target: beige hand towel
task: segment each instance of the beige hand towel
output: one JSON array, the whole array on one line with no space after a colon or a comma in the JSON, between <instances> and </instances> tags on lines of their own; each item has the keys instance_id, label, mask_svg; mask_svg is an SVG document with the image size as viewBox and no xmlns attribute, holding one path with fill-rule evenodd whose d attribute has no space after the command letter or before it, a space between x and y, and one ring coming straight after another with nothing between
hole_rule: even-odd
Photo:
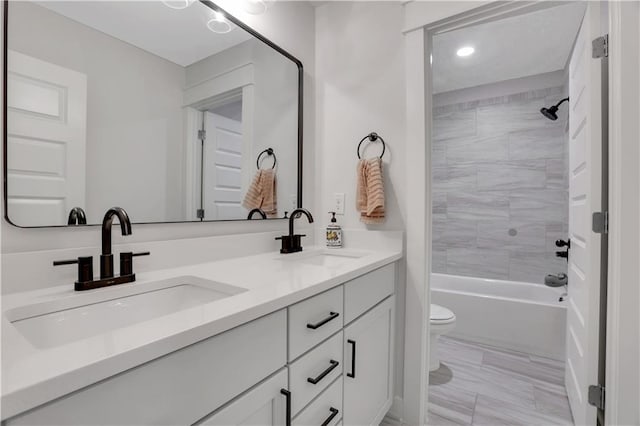
<instances>
[{"instance_id":1,"label":"beige hand towel","mask_svg":"<svg viewBox=\"0 0 640 426\"><path fill-rule=\"evenodd\" d=\"M358 162L357 171L357 189L356 206L361 215L360 220L366 224L382 224L385 220L385 204L384 187L382 169L382 160L378 158L362 159Z\"/></svg>"},{"instance_id":2,"label":"beige hand towel","mask_svg":"<svg viewBox=\"0 0 640 426\"><path fill-rule=\"evenodd\" d=\"M276 174L274 169L268 169L266 170L258 170L253 179L248 189L242 204L247 210L251 210L255 208L261 208L269 217L273 217L277 216L277 195Z\"/></svg>"}]
</instances>

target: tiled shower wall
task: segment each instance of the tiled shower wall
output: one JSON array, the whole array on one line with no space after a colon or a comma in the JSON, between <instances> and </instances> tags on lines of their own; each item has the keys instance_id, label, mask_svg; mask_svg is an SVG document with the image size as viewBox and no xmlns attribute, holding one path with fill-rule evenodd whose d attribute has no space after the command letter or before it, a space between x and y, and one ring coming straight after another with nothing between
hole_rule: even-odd
<instances>
[{"instance_id":1,"label":"tiled shower wall","mask_svg":"<svg viewBox=\"0 0 640 426\"><path fill-rule=\"evenodd\" d=\"M568 231L568 161L567 104L561 106L558 121L550 121L539 113L540 108L554 104L564 96L563 87L545 89L434 108L434 137L432 166L433 198L433 271L458 275L541 283L547 273L567 272L566 260L555 257L555 239L566 239Z\"/></svg>"}]
</instances>

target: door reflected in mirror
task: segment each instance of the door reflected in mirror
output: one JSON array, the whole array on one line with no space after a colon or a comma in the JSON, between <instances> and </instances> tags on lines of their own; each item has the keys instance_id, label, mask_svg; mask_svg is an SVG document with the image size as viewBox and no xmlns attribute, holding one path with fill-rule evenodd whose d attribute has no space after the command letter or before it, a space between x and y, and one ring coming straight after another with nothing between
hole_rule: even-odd
<instances>
[{"instance_id":1,"label":"door reflected in mirror","mask_svg":"<svg viewBox=\"0 0 640 426\"><path fill-rule=\"evenodd\" d=\"M84 211L87 224L100 224L105 210L114 205L127 209L134 223L231 220L246 220L251 209L260 208L271 218L281 218L300 202L301 180L298 164L302 64L294 58L231 18L198 1L183 9L172 9L162 1L124 2L98 1L10 1L5 5L8 18L6 91L7 124L5 144L7 159L6 219L18 226L79 226L81 221L70 219L74 211ZM214 32L208 23L212 20L223 21L231 30L223 34Z\"/></svg>"}]
</instances>

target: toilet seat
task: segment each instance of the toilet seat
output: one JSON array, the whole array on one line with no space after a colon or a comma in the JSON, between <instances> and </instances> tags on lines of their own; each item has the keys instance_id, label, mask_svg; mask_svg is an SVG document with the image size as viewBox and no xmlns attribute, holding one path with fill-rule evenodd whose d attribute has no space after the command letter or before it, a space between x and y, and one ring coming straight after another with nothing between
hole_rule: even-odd
<instances>
[{"instance_id":1,"label":"toilet seat","mask_svg":"<svg viewBox=\"0 0 640 426\"><path fill-rule=\"evenodd\" d=\"M450 310L442 306L434 304L431 304L430 315L430 346L429 371L436 371L440 366L440 362L437 349L438 341L438 337L451 331L455 328L456 318L455 314Z\"/></svg>"},{"instance_id":2,"label":"toilet seat","mask_svg":"<svg viewBox=\"0 0 640 426\"><path fill-rule=\"evenodd\" d=\"M444 307L435 304L431 304L430 321L431 325L440 325L449 324L455 322L456 318L454 313L450 310Z\"/></svg>"}]
</instances>

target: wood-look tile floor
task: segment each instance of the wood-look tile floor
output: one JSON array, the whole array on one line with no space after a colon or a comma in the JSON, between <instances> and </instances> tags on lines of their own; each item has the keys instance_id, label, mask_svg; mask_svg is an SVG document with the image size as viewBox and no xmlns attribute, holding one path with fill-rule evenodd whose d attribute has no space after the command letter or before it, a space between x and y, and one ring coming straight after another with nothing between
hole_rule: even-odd
<instances>
[{"instance_id":1,"label":"wood-look tile floor","mask_svg":"<svg viewBox=\"0 0 640 426\"><path fill-rule=\"evenodd\" d=\"M439 343L440 368L429 375L429 419L427 423L431 426L472 425L493 426L497 425L520 426L573 425L568 400L564 386L564 363L554 360L479 344L466 342L441 335Z\"/></svg>"}]
</instances>

